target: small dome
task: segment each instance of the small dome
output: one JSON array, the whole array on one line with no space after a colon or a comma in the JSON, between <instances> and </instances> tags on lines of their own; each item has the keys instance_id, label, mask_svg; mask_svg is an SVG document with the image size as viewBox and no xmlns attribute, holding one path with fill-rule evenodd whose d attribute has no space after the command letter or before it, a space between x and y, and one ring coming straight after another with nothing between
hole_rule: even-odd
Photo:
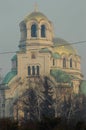
<instances>
[{"instance_id":1,"label":"small dome","mask_svg":"<svg viewBox=\"0 0 86 130\"><path fill-rule=\"evenodd\" d=\"M37 11L35 11L33 12L27 16L26 16L24 20L25 20L25 22L32 20L33 20L33 19L38 21L43 20L47 20L48 22L48 18L42 13Z\"/></svg>"},{"instance_id":2,"label":"small dome","mask_svg":"<svg viewBox=\"0 0 86 130\"><path fill-rule=\"evenodd\" d=\"M11 60L12 61L16 61L17 59L17 55L14 55Z\"/></svg>"},{"instance_id":3,"label":"small dome","mask_svg":"<svg viewBox=\"0 0 86 130\"><path fill-rule=\"evenodd\" d=\"M11 81L13 77L17 75L17 71L15 70L16 71L11 71L7 73L2 82L2 84L7 84Z\"/></svg>"},{"instance_id":4,"label":"small dome","mask_svg":"<svg viewBox=\"0 0 86 130\"><path fill-rule=\"evenodd\" d=\"M60 54L64 53L67 54L73 54L77 55L77 52L74 47L73 49L73 45L72 47L68 42L63 39L59 38L54 38L53 40L54 44L55 48L54 46L54 51Z\"/></svg>"}]
</instances>

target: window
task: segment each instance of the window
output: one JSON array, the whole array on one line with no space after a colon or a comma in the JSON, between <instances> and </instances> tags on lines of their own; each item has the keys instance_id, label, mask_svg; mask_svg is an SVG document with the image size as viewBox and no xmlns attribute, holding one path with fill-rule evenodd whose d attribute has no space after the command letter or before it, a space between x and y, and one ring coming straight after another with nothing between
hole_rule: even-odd
<instances>
[{"instance_id":1,"label":"window","mask_svg":"<svg viewBox=\"0 0 86 130\"><path fill-rule=\"evenodd\" d=\"M63 58L63 68L66 68L66 58Z\"/></svg>"},{"instance_id":2,"label":"window","mask_svg":"<svg viewBox=\"0 0 86 130\"><path fill-rule=\"evenodd\" d=\"M20 24L21 37L21 41L24 40L26 40L27 36L27 30L26 25L27 24L24 23Z\"/></svg>"},{"instance_id":3,"label":"window","mask_svg":"<svg viewBox=\"0 0 86 130\"><path fill-rule=\"evenodd\" d=\"M38 76L40 73L40 67L38 66L28 66L28 76Z\"/></svg>"},{"instance_id":4,"label":"window","mask_svg":"<svg viewBox=\"0 0 86 130\"><path fill-rule=\"evenodd\" d=\"M35 75L35 66L32 66L32 75Z\"/></svg>"},{"instance_id":5,"label":"window","mask_svg":"<svg viewBox=\"0 0 86 130\"><path fill-rule=\"evenodd\" d=\"M2 104L3 109L5 106L5 104Z\"/></svg>"},{"instance_id":6,"label":"window","mask_svg":"<svg viewBox=\"0 0 86 130\"><path fill-rule=\"evenodd\" d=\"M31 37L37 37L37 25L35 24L34 23L31 27Z\"/></svg>"},{"instance_id":7,"label":"window","mask_svg":"<svg viewBox=\"0 0 86 130\"><path fill-rule=\"evenodd\" d=\"M72 57L70 60L70 69L72 66Z\"/></svg>"},{"instance_id":8,"label":"window","mask_svg":"<svg viewBox=\"0 0 86 130\"><path fill-rule=\"evenodd\" d=\"M46 37L45 33L46 29L45 25L41 25L41 37Z\"/></svg>"},{"instance_id":9,"label":"window","mask_svg":"<svg viewBox=\"0 0 86 130\"><path fill-rule=\"evenodd\" d=\"M39 66L37 66L37 75L39 75Z\"/></svg>"},{"instance_id":10,"label":"window","mask_svg":"<svg viewBox=\"0 0 86 130\"><path fill-rule=\"evenodd\" d=\"M25 23L23 26L23 32L24 32L22 36L23 36L23 40L26 40L27 36L27 32L26 25Z\"/></svg>"},{"instance_id":11,"label":"window","mask_svg":"<svg viewBox=\"0 0 86 130\"><path fill-rule=\"evenodd\" d=\"M31 58L33 59L37 58L36 57L35 53L32 53Z\"/></svg>"},{"instance_id":12,"label":"window","mask_svg":"<svg viewBox=\"0 0 86 130\"><path fill-rule=\"evenodd\" d=\"M77 61L75 61L75 68L77 68Z\"/></svg>"},{"instance_id":13,"label":"window","mask_svg":"<svg viewBox=\"0 0 86 130\"><path fill-rule=\"evenodd\" d=\"M28 68L28 75L31 75L31 69L29 65Z\"/></svg>"},{"instance_id":14,"label":"window","mask_svg":"<svg viewBox=\"0 0 86 130\"><path fill-rule=\"evenodd\" d=\"M55 59L53 59L53 67L55 64Z\"/></svg>"}]
</instances>

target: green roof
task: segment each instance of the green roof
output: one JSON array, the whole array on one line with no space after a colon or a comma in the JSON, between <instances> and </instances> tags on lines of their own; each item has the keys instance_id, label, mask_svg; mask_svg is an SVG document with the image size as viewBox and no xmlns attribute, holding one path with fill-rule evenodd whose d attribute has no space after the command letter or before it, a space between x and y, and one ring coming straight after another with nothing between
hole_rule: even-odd
<instances>
[{"instance_id":1,"label":"green roof","mask_svg":"<svg viewBox=\"0 0 86 130\"><path fill-rule=\"evenodd\" d=\"M61 56L57 53L52 53L52 57L56 59L61 58Z\"/></svg>"},{"instance_id":2,"label":"green roof","mask_svg":"<svg viewBox=\"0 0 86 130\"><path fill-rule=\"evenodd\" d=\"M69 74L59 69L52 69L50 74L53 76L58 83L70 83L68 84L72 85L72 81L71 83L73 77Z\"/></svg>"},{"instance_id":3,"label":"green roof","mask_svg":"<svg viewBox=\"0 0 86 130\"><path fill-rule=\"evenodd\" d=\"M17 60L17 55L14 55L11 60L13 60L11 61Z\"/></svg>"},{"instance_id":4,"label":"green roof","mask_svg":"<svg viewBox=\"0 0 86 130\"><path fill-rule=\"evenodd\" d=\"M45 53L50 52L51 54L51 51L47 48L42 48L42 50L41 48L39 52L44 52Z\"/></svg>"},{"instance_id":5,"label":"green roof","mask_svg":"<svg viewBox=\"0 0 86 130\"><path fill-rule=\"evenodd\" d=\"M2 82L2 84L8 84L13 77L16 76L17 72L18 71L11 71L7 73Z\"/></svg>"},{"instance_id":6,"label":"green roof","mask_svg":"<svg viewBox=\"0 0 86 130\"><path fill-rule=\"evenodd\" d=\"M80 92L85 95L86 95L86 80L83 80L81 83L80 88Z\"/></svg>"}]
</instances>

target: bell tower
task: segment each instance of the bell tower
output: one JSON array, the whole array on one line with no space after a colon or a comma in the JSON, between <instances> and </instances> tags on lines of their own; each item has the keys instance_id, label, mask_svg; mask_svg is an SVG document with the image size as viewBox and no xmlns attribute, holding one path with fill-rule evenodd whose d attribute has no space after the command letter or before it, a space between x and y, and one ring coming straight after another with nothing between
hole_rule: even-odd
<instances>
[{"instance_id":1,"label":"bell tower","mask_svg":"<svg viewBox=\"0 0 86 130\"><path fill-rule=\"evenodd\" d=\"M21 35L20 40L19 48L22 49L26 49L27 51L29 47L33 46L37 47L36 46L39 48L41 48L49 46L53 46L53 41L52 43L54 34L53 31L53 26L51 21L49 21L47 17L42 13L38 11L37 7L35 7L34 11L32 13L25 17L23 21L19 24L20 28Z\"/></svg>"}]
</instances>

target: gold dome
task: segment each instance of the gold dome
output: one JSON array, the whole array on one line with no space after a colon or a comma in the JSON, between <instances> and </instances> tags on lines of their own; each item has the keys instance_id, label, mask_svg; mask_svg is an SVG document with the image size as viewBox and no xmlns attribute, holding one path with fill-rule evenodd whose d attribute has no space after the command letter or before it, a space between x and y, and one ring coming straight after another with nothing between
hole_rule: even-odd
<instances>
[{"instance_id":1,"label":"gold dome","mask_svg":"<svg viewBox=\"0 0 86 130\"><path fill-rule=\"evenodd\" d=\"M47 20L48 22L48 18L42 13L37 11L35 11L33 12L27 16L26 16L24 20L25 20L25 22L32 20L37 20L38 21L43 20Z\"/></svg>"},{"instance_id":2,"label":"gold dome","mask_svg":"<svg viewBox=\"0 0 86 130\"><path fill-rule=\"evenodd\" d=\"M62 53L63 55L63 53L68 55L72 54L77 55L77 52L75 48L72 47L74 46L72 46L66 41L60 38L55 38L53 39L54 45L54 52L55 52L61 55Z\"/></svg>"}]
</instances>

